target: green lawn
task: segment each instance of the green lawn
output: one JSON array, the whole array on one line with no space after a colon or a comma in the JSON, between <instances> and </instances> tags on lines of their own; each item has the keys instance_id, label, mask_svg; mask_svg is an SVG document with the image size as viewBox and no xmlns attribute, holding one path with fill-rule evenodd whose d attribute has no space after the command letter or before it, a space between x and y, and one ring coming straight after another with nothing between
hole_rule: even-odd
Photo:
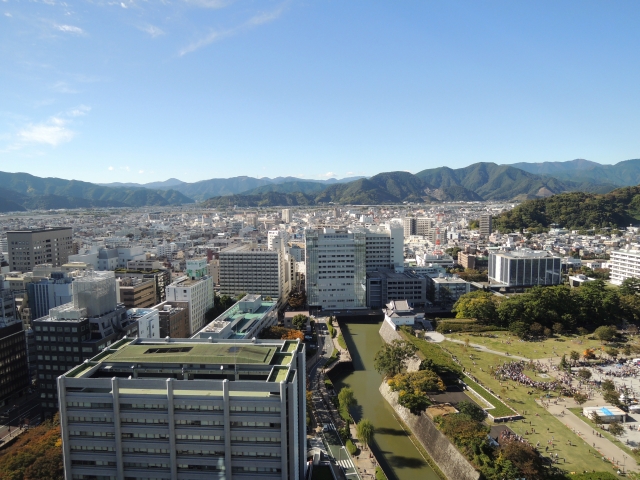
<instances>
[{"instance_id":1,"label":"green lawn","mask_svg":"<svg viewBox=\"0 0 640 480\"><path fill-rule=\"evenodd\" d=\"M523 421L509 422L505 424L518 434L524 436L533 444L540 443L544 455L548 440L554 437L554 446L552 452L568 460L565 464L559 465L569 471L580 471L585 470L608 471L609 467L604 467L600 456L593 453L585 442L564 425L562 421L549 413L535 402L536 395L528 395L527 391L531 390L512 381L502 381L502 387L499 380L495 380L489 372L491 367L501 364L508 360L502 356L477 351L459 344L449 342L442 345L459 359L468 371L476 377L486 386L497 392L522 415L526 416ZM571 439L572 447L566 443ZM531 375L531 371L527 371L527 375ZM533 427L535 433L530 432Z\"/></svg>"},{"instance_id":2,"label":"green lawn","mask_svg":"<svg viewBox=\"0 0 640 480\"><path fill-rule=\"evenodd\" d=\"M581 354L587 348L600 349L602 343L597 340L590 340L585 336L564 336L551 338L541 341L524 341L509 332L503 331L482 332L486 334L496 335L496 338L490 338L476 334L468 333L454 333L445 335L448 338L464 341L468 339L470 343L482 345L490 349L497 351L526 357L532 359L555 357L559 358L565 353L569 358L569 353L573 350L577 351Z\"/></svg>"},{"instance_id":3,"label":"green lawn","mask_svg":"<svg viewBox=\"0 0 640 480\"><path fill-rule=\"evenodd\" d=\"M337 339L339 346L345 350L347 350L347 346L343 336L341 335L343 334L339 334L337 338Z\"/></svg>"},{"instance_id":4,"label":"green lawn","mask_svg":"<svg viewBox=\"0 0 640 480\"><path fill-rule=\"evenodd\" d=\"M479 394L483 398L495 407L495 408L487 410L493 417L501 417L514 415L516 413L501 401L466 375L463 379L467 386ZM472 393L469 397L474 398Z\"/></svg>"}]
</instances>

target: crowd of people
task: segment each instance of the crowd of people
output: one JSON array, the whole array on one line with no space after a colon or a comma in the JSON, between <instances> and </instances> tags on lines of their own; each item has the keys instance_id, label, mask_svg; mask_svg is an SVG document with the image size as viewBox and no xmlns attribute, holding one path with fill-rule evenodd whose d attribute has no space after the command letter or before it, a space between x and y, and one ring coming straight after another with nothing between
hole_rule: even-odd
<instances>
[{"instance_id":1,"label":"crowd of people","mask_svg":"<svg viewBox=\"0 0 640 480\"><path fill-rule=\"evenodd\" d=\"M532 362L518 361L514 361L512 362L507 362L495 369L495 374L497 378L513 380L525 386L547 391L555 390L561 383L557 381L551 381L549 382L533 380L523 372L526 367L535 369L542 368L542 364L538 365L532 365Z\"/></svg>"}]
</instances>

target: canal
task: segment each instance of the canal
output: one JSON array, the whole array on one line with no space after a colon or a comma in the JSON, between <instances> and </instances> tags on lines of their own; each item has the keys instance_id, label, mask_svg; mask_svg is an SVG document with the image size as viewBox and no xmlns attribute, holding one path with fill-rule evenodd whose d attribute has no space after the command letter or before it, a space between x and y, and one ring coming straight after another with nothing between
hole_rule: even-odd
<instances>
[{"instance_id":1,"label":"canal","mask_svg":"<svg viewBox=\"0 0 640 480\"><path fill-rule=\"evenodd\" d=\"M426 462L396 419L393 410L378 392L383 377L374 370L374 357L384 342L378 333L381 323L368 317L363 318L345 317L348 323L340 322L343 334L353 360L354 371L339 375L334 380L337 390L346 385L352 389L359 405L351 410L356 422L363 418L369 419L375 426L375 440L374 451L383 468L391 480L438 480L439 478Z\"/></svg>"}]
</instances>

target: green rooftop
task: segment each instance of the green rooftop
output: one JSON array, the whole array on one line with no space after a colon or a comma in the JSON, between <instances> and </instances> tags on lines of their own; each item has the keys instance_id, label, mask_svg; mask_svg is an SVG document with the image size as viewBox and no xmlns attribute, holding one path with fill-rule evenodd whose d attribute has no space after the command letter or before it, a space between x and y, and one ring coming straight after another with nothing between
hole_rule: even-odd
<instances>
[{"instance_id":1,"label":"green rooftop","mask_svg":"<svg viewBox=\"0 0 640 480\"><path fill-rule=\"evenodd\" d=\"M160 343L156 344L128 345L121 348L108 357L101 360L110 362L182 364L269 364L279 347L271 345L245 345L218 343Z\"/></svg>"}]
</instances>

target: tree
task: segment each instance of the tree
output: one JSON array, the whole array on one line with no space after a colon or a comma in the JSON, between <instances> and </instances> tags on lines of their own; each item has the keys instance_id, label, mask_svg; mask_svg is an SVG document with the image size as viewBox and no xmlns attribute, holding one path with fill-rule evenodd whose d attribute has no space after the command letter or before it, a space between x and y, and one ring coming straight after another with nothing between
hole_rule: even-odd
<instances>
[{"instance_id":1,"label":"tree","mask_svg":"<svg viewBox=\"0 0 640 480\"><path fill-rule=\"evenodd\" d=\"M544 459L532 445L514 440L504 442L500 449L500 457L508 460L516 466L520 476L529 480L542 480L548 478L544 463Z\"/></svg>"},{"instance_id":2,"label":"tree","mask_svg":"<svg viewBox=\"0 0 640 480\"><path fill-rule=\"evenodd\" d=\"M579 405L581 405L585 403L588 399L587 395L583 393L577 392L579 393L574 394L573 398L575 402Z\"/></svg>"},{"instance_id":3,"label":"tree","mask_svg":"<svg viewBox=\"0 0 640 480\"><path fill-rule=\"evenodd\" d=\"M280 339L285 340L298 340L303 341L304 339L304 335L301 331L290 329L285 329L286 331L280 338Z\"/></svg>"},{"instance_id":4,"label":"tree","mask_svg":"<svg viewBox=\"0 0 640 480\"><path fill-rule=\"evenodd\" d=\"M552 332L553 333L551 329L547 327L545 327L543 333L544 331L544 336L548 338L552 336Z\"/></svg>"},{"instance_id":5,"label":"tree","mask_svg":"<svg viewBox=\"0 0 640 480\"><path fill-rule=\"evenodd\" d=\"M306 328L307 324L308 318L306 315L302 314L296 314L292 319L292 323L297 329L302 331Z\"/></svg>"},{"instance_id":6,"label":"tree","mask_svg":"<svg viewBox=\"0 0 640 480\"><path fill-rule=\"evenodd\" d=\"M373 438L375 431L373 424L367 419L363 418L357 423L356 428L356 434L357 438L362 444L366 448L370 445Z\"/></svg>"},{"instance_id":7,"label":"tree","mask_svg":"<svg viewBox=\"0 0 640 480\"><path fill-rule=\"evenodd\" d=\"M598 415L596 411L592 411L590 415L591 420L593 421L596 426L598 426L602 424L602 418Z\"/></svg>"},{"instance_id":8,"label":"tree","mask_svg":"<svg viewBox=\"0 0 640 480\"><path fill-rule=\"evenodd\" d=\"M594 332L594 337L601 341L606 342L611 341L615 336L617 332L616 328L612 326L599 326Z\"/></svg>"},{"instance_id":9,"label":"tree","mask_svg":"<svg viewBox=\"0 0 640 480\"><path fill-rule=\"evenodd\" d=\"M608 379L606 379L600 385L603 392L611 391L615 391L615 384L612 380Z\"/></svg>"},{"instance_id":10,"label":"tree","mask_svg":"<svg viewBox=\"0 0 640 480\"><path fill-rule=\"evenodd\" d=\"M605 351L607 355L608 355L614 359L619 355L619 350L615 348L611 347L612 348L607 348Z\"/></svg>"},{"instance_id":11,"label":"tree","mask_svg":"<svg viewBox=\"0 0 640 480\"><path fill-rule=\"evenodd\" d=\"M543 327L540 323L536 322L532 323L529 328L531 334L535 337L541 336L543 333Z\"/></svg>"},{"instance_id":12,"label":"tree","mask_svg":"<svg viewBox=\"0 0 640 480\"><path fill-rule=\"evenodd\" d=\"M395 340L390 344L384 344L381 350L378 351L374 359L374 368L380 373L386 376L393 376L401 372L405 366L405 362L415 354L418 349L414 345L405 341Z\"/></svg>"},{"instance_id":13,"label":"tree","mask_svg":"<svg viewBox=\"0 0 640 480\"><path fill-rule=\"evenodd\" d=\"M562 370L568 370L569 368L569 363L568 363L566 358L566 354L563 354L559 363L559 368Z\"/></svg>"},{"instance_id":14,"label":"tree","mask_svg":"<svg viewBox=\"0 0 640 480\"><path fill-rule=\"evenodd\" d=\"M617 291L622 295L637 295L640 291L640 278L631 277L624 280Z\"/></svg>"},{"instance_id":15,"label":"tree","mask_svg":"<svg viewBox=\"0 0 640 480\"><path fill-rule=\"evenodd\" d=\"M577 371L578 376L584 380L588 380L591 378L592 374L593 373L589 370L585 368L582 368Z\"/></svg>"},{"instance_id":16,"label":"tree","mask_svg":"<svg viewBox=\"0 0 640 480\"><path fill-rule=\"evenodd\" d=\"M355 399L353 390L348 387L344 387L339 391L338 397L339 405L344 408L349 408L356 405L357 403L356 399Z\"/></svg>"},{"instance_id":17,"label":"tree","mask_svg":"<svg viewBox=\"0 0 640 480\"><path fill-rule=\"evenodd\" d=\"M563 333L564 329L563 325L560 323L554 323L552 327L553 331L556 335L560 335Z\"/></svg>"},{"instance_id":18,"label":"tree","mask_svg":"<svg viewBox=\"0 0 640 480\"><path fill-rule=\"evenodd\" d=\"M267 328L266 328L260 332L260 337L264 339L272 339L295 340L304 340L304 335L301 331L297 330L290 329L278 326L272 326Z\"/></svg>"},{"instance_id":19,"label":"tree","mask_svg":"<svg viewBox=\"0 0 640 480\"><path fill-rule=\"evenodd\" d=\"M609 424L608 432L615 436L617 436L616 437L621 435L624 433L624 429L623 425L619 422L618 421L614 421Z\"/></svg>"},{"instance_id":20,"label":"tree","mask_svg":"<svg viewBox=\"0 0 640 480\"><path fill-rule=\"evenodd\" d=\"M456 302L453 307L452 311L456 313L456 318L475 318L479 323L486 324L494 323L496 318L496 311L494 299L495 296L492 293L479 290L462 295Z\"/></svg>"},{"instance_id":21,"label":"tree","mask_svg":"<svg viewBox=\"0 0 640 480\"><path fill-rule=\"evenodd\" d=\"M611 391L611 390L603 393L603 400L607 403L616 406L620 406L621 404L619 397L619 394L615 391Z\"/></svg>"},{"instance_id":22,"label":"tree","mask_svg":"<svg viewBox=\"0 0 640 480\"><path fill-rule=\"evenodd\" d=\"M459 412L469 416L471 418L476 421L482 422L486 418L487 414L481 407L474 403L470 401L462 401L457 404L457 408Z\"/></svg>"},{"instance_id":23,"label":"tree","mask_svg":"<svg viewBox=\"0 0 640 480\"><path fill-rule=\"evenodd\" d=\"M529 329L526 323L521 321L517 321L509 324L509 331L513 333L522 339L526 339L529 333ZM502 305L507 302L503 302Z\"/></svg>"},{"instance_id":24,"label":"tree","mask_svg":"<svg viewBox=\"0 0 640 480\"><path fill-rule=\"evenodd\" d=\"M595 354L593 350L588 348L586 349L585 349L582 355L585 360L590 360L595 358Z\"/></svg>"},{"instance_id":25,"label":"tree","mask_svg":"<svg viewBox=\"0 0 640 480\"><path fill-rule=\"evenodd\" d=\"M578 351L572 350L569 355L571 360L574 364L580 359L580 355Z\"/></svg>"},{"instance_id":26,"label":"tree","mask_svg":"<svg viewBox=\"0 0 640 480\"><path fill-rule=\"evenodd\" d=\"M436 373L430 370L419 370L421 371L397 374L388 381L391 390L398 392L398 403L411 411L414 415L419 415L430 403L427 396L428 392L439 392L445 389L444 383Z\"/></svg>"}]
</instances>

